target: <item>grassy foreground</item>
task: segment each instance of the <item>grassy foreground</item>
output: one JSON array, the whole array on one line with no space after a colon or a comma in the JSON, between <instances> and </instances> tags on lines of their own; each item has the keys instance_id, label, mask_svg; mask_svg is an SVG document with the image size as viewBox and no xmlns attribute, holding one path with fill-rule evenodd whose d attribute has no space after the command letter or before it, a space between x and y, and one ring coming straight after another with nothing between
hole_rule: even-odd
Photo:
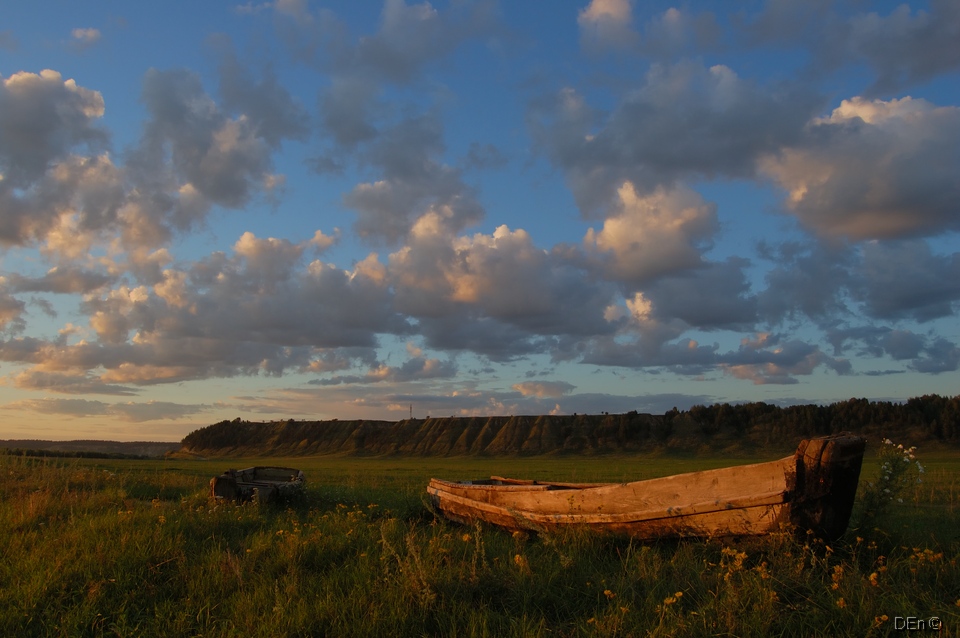
<instances>
[{"instance_id":1,"label":"grassy foreground","mask_svg":"<svg viewBox=\"0 0 960 638\"><path fill-rule=\"evenodd\" d=\"M458 479L500 474L572 480L631 480L759 460L642 458L544 459L269 459L269 463L298 465L306 470L310 486L304 500L281 507L218 505L207 500L207 480L229 466L247 466L256 461L92 461L0 456L0 586L0 636L864 636L893 634L908 617L942 619L942 635L954 635L960 627L960 456L948 453L924 460L923 484L911 483L899 503L831 546L787 533L762 538L640 543L575 533L534 537L483 527L461 527L433 517L423 503L423 487L430 476ZM883 475L868 451L860 490Z\"/></svg>"}]
</instances>

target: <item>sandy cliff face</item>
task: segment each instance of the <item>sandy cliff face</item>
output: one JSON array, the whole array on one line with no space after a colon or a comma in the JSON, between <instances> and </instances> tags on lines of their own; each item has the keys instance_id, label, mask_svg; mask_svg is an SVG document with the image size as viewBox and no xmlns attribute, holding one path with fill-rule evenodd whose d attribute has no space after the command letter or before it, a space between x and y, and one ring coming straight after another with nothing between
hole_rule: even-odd
<instances>
[{"instance_id":1,"label":"sandy cliff face","mask_svg":"<svg viewBox=\"0 0 960 638\"><path fill-rule=\"evenodd\" d=\"M183 440L183 453L203 456L236 455L311 455L326 454L442 456L479 455L537 455L570 452L584 454L640 450L665 439L670 433L669 422L664 416L631 413L616 415L452 417L402 420L397 422L362 420L354 421L289 421L262 423L223 421L192 433Z\"/></svg>"}]
</instances>

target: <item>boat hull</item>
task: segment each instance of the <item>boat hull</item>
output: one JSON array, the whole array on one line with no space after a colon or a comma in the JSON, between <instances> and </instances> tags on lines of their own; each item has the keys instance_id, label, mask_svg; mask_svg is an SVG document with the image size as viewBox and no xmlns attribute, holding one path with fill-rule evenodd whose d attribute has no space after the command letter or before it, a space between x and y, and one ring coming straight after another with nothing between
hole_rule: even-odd
<instances>
[{"instance_id":1,"label":"boat hull","mask_svg":"<svg viewBox=\"0 0 960 638\"><path fill-rule=\"evenodd\" d=\"M302 492L305 484L303 471L293 468L266 466L257 466L238 470L231 469L210 480L210 495L214 498L242 502L253 501L261 503L268 503L292 497Z\"/></svg>"},{"instance_id":2,"label":"boat hull","mask_svg":"<svg viewBox=\"0 0 960 638\"><path fill-rule=\"evenodd\" d=\"M860 471L865 441L860 436L840 435L803 441L794 455L772 462L684 474L643 481L615 484L542 483L499 478L461 483L433 479L426 488L435 509L449 519L463 523L483 521L511 530L550 531L573 527L627 535L643 540L674 537L700 537L767 534L789 524L812 531L823 538L837 538L847 527Z\"/></svg>"}]
</instances>

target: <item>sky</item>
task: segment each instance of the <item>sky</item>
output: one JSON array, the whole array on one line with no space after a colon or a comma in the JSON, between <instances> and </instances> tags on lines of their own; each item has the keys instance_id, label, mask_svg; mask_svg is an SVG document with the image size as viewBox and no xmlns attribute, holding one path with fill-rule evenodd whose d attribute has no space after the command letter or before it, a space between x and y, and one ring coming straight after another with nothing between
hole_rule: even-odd
<instances>
[{"instance_id":1,"label":"sky","mask_svg":"<svg viewBox=\"0 0 960 638\"><path fill-rule=\"evenodd\" d=\"M619 0L376 2L59 2L40 0L6 5L0 25L0 439L171 440L220 419L398 419L429 416L651 412L722 402L830 403L855 397L899 401L926 394L957 395L960 382L960 4L953 0L903 3L815 0L662 3Z\"/></svg>"}]
</instances>

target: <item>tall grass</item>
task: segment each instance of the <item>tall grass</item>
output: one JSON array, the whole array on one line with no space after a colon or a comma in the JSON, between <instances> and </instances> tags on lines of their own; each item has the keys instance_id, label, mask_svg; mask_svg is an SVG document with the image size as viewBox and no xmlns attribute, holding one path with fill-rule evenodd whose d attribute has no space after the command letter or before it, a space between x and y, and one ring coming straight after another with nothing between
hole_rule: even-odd
<instances>
[{"instance_id":1,"label":"tall grass","mask_svg":"<svg viewBox=\"0 0 960 638\"><path fill-rule=\"evenodd\" d=\"M910 485L884 515L832 545L787 531L761 538L633 543L627 539L591 536L577 530L555 535L512 534L482 526L463 527L434 518L422 503L423 486L431 473L458 478L463 472L516 473L510 463L525 463L526 475L554 473L555 478L620 479L623 473L670 473L688 468L668 460L616 459L593 462L301 459L311 481L305 498L278 508L214 503L207 499L206 482L223 464L115 461L99 462L0 456L0 563L0 636L23 636L829 636L885 635L893 630L896 616L942 617L946 636L960 627L960 556L957 457L926 463L925 483ZM867 463L862 486L879 478L879 467Z\"/></svg>"}]
</instances>

